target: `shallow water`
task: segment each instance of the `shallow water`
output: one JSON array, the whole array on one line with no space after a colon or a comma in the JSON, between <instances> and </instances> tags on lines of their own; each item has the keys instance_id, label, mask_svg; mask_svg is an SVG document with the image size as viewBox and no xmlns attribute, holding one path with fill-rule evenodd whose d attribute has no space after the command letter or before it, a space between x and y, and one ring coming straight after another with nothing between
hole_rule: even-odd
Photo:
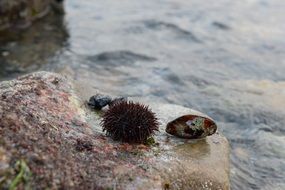
<instances>
[{"instance_id":1,"label":"shallow water","mask_svg":"<svg viewBox=\"0 0 285 190\"><path fill-rule=\"evenodd\" d=\"M64 29L51 33L51 38L59 41L61 48L54 48L52 53L42 57L36 66L24 66L19 73L43 69L65 73L93 88L99 89L111 94L130 96L142 96L152 101L174 103L190 107L208 114L218 122L219 128L229 139L231 146L231 183L232 189L285 189L285 112L283 108L285 104L285 2L281 0L243 0L239 1L221 0L217 1L181 0L154 1L124 0L120 1L110 0L85 1L67 0L65 4L66 13L65 18L66 25L61 26ZM0 73L2 79L10 77L14 70L5 68L5 72ZM66 30L69 34L69 38L57 37ZM17 50L19 45L7 50L10 44L4 46L6 51Z\"/></svg>"}]
</instances>

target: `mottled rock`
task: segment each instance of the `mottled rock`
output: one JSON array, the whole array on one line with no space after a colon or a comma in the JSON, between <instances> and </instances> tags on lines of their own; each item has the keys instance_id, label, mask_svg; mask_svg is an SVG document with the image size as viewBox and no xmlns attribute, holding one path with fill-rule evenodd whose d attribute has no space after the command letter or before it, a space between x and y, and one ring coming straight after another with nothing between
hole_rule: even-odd
<instances>
[{"instance_id":1,"label":"mottled rock","mask_svg":"<svg viewBox=\"0 0 285 190\"><path fill-rule=\"evenodd\" d=\"M6 175L9 169L9 160L10 162L9 158L11 157L3 147L0 147L0 176L4 176ZM0 184L3 179L2 178L2 177L0 177Z\"/></svg>"},{"instance_id":2,"label":"mottled rock","mask_svg":"<svg viewBox=\"0 0 285 190\"><path fill-rule=\"evenodd\" d=\"M155 143L150 146L139 144L131 144L115 142L104 134L99 124L100 120L100 113L90 110L86 105L85 96L90 97L94 92L82 96L77 94L87 92L83 90L77 92L71 83L65 78L57 74L42 72L31 74L13 80L0 83L0 172L5 171L0 179L0 189L8 188L23 169L32 177L21 179L17 184L18 189L29 187L36 189L143 189L229 189L229 147L226 138L218 133L201 140L191 140L181 139L171 136L165 132L166 125L173 113L184 114L190 110L184 107L167 104L149 104L160 120L160 132L154 136ZM21 162L24 167L19 167L19 163Z\"/></svg>"},{"instance_id":3,"label":"mottled rock","mask_svg":"<svg viewBox=\"0 0 285 190\"><path fill-rule=\"evenodd\" d=\"M52 7L56 9L57 10L63 10L61 3L63 1L53 0L43 0L39 1L35 0L1 0L0 3L0 31L9 28L13 27L20 28L25 28L29 26L35 20L47 15Z\"/></svg>"}]
</instances>

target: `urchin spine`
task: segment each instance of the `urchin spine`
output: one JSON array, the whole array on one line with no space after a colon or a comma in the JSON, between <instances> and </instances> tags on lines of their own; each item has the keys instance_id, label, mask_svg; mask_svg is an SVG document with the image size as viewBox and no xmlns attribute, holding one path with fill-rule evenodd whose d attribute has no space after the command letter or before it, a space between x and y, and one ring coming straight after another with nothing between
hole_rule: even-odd
<instances>
[{"instance_id":1,"label":"urchin spine","mask_svg":"<svg viewBox=\"0 0 285 190\"><path fill-rule=\"evenodd\" d=\"M101 122L103 129L113 140L118 140L123 142L136 143L145 143L148 137L153 136L154 131L158 131L158 127L159 123L154 113L146 106L141 104L128 101L119 101L113 105L103 114L103 118Z\"/></svg>"}]
</instances>

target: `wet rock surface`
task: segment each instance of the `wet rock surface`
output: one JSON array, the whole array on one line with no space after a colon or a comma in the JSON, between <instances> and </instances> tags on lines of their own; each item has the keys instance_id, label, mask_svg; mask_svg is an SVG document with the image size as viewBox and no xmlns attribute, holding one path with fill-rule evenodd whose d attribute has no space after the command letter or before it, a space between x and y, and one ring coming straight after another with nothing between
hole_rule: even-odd
<instances>
[{"instance_id":1,"label":"wet rock surface","mask_svg":"<svg viewBox=\"0 0 285 190\"><path fill-rule=\"evenodd\" d=\"M65 78L57 74L45 72L39 72L0 83L0 175L0 188L8 188L12 185L20 189L27 187L34 189L151 189L229 189L229 150L228 143L225 137L218 133L200 140L191 140L181 139L168 135L165 131L166 123L176 114L183 114L196 111L184 107L168 104L149 104L160 120L160 132L153 137L155 142L149 145L114 142L111 138L105 136L100 126L100 113L90 110L85 104L85 97L80 95L84 90L76 92L76 88ZM85 94L89 98L93 94Z\"/></svg>"},{"instance_id":2,"label":"wet rock surface","mask_svg":"<svg viewBox=\"0 0 285 190\"><path fill-rule=\"evenodd\" d=\"M63 23L64 18L62 1L52 0L44 0L40 1L30 0L1 0L0 3L0 76L1 80L6 80L22 74L28 73L35 70L39 70L43 66L48 64L51 59L59 52L69 36Z\"/></svg>"},{"instance_id":3,"label":"wet rock surface","mask_svg":"<svg viewBox=\"0 0 285 190\"><path fill-rule=\"evenodd\" d=\"M48 14L52 8L58 10L58 11L63 10L61 3L63 1L53 0L43 0L39 1L29 0L1 0L0 3L0 31L9 29L10 28L16 28L21 29L26 28L31 25L32 22Z\"/></svg>"}]
</instances>

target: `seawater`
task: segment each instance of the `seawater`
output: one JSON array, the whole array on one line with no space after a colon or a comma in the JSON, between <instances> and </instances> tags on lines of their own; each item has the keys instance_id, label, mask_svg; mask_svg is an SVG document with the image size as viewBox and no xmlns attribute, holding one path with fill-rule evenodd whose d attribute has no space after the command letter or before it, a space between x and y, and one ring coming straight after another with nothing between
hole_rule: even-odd
<instances>
[{"instance_id":1,"label":"seawater","mask_svg":"<svg viewBox=\"0 0 285 190\"><path fill-rule=\"evenodd\" d=\"M229 140L231 148L231 188L237 190L248 189L281 190L285 189L285 71L285 2L281 0L242 0L238 1L226 0L211 1L191 0L144 0L93 0L83 1L69 0L64 3L66 12L63 24L68 35L61 44L61 48L41 61L45 63L31 70L48 70L67 73L75 79L83 81L91 88L99 89L110 94L134 97L143 97L153 101L171 103L182 105L201 111L209 115L217 121L219 129ZM54 35L63 31L56 31Z\"/></svg>"}]
</instances>

